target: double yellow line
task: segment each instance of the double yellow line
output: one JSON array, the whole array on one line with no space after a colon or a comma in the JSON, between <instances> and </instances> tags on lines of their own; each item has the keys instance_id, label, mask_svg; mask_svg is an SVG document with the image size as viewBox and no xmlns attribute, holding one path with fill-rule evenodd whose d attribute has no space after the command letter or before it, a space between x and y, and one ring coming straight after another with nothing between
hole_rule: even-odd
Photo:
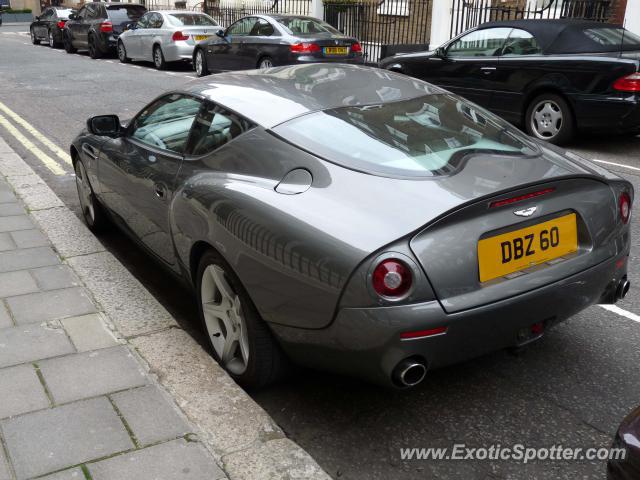
<instances>
[{"instance_id":1,"label":"double yellow line","mask_svg":"<svg viewBox=\"0 0 640 480\"><path fill-rule=\"evenodd\" d=\"M64 168L65 165L71 166L71 161L70 156L29 123L16 113L7 107L4 103L0 102L0 126L4 127L14 138L24 146L24 148L32 154L43 163L43 165L55 175L64 175L67 173ZM37 141L49 150L53 155L51 156L46 153L22 133L7 117L21 127Z\"/></svg>"}]
</instances>

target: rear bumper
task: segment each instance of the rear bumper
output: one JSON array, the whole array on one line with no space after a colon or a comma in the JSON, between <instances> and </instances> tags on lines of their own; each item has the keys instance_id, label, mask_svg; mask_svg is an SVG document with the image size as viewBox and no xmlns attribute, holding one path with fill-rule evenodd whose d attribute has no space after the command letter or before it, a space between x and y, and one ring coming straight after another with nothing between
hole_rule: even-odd
<instances>
[{"instance_id":1,"label":"rear bumper","mask_svg":"<svg viewBox=\"0 0 640 480\"><path fill-rule=\"evenodd\" d=\"M458 362L497 350L524 343L521 336L523 330L530 333L532 324L544 322L545 328L564 320L593 304L610 300L612 286L617 284L626 274L627 252L589 269L549 285L502 301L448 315L437 301L402 306L369 308L346 308L339 311L334 321L327 329L309 330L273 325L272 329L291 358L302 365L359 377L385 385L393 385L391 378L393 370L400 361L409 357L422 359L430 369ZM399 335L404 332L433 329L446 326L446 333L421 339L401 340Z\"/></svg>"},{"instance_id":2,"label":"rear bumper","mask_svg":"<svg viewBox=\"0 0 640 480\"><path fill-rule=\"evenodd\" d=\"M168 45L162 45L162 49L165 61L170 62L185 60L191 61L192 59L195 44L189 44L184 41L178 41Z\"/></svg>"},{"instance_id":3,"label":"rear bumper","mask_svg":"<svg viewBox=\"0 0 640 480\"><path fill-rule=\"evenodd\" d=\"M352 64L361 65L365 63L363 56L345 57L330 58L328 57L319 57L302 55L298 56L294 55L291 55L289 64L298 64L321 63L331 63Z\"/></svg>"},{"instance_id":4,"label":"rear bumper","mask_svg":"<svg viewBox=\"0 0 640 480\"><path fill-rule=\"evenodd\" d=\"M594 95L575 95L570 97L574 106L574 111L578 129L585 131L596 131L618 133L640 131L640 95L630 93L624 95L616 96Z\"/></svg>"}]
</instances>

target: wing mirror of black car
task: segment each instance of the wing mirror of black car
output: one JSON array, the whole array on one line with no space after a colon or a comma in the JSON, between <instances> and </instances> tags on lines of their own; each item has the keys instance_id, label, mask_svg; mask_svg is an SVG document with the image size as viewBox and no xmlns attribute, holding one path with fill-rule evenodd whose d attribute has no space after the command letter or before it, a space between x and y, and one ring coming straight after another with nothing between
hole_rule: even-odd
<instances>
[{"instance_id":1,"label":"wing mirror of black car","mask_svg":"<svg viewBox=\"0 0 640 480\"><path fill-rule=\"evenodd\" d=\"M71 20L76 20L77 18L77 17L76 13L70 13L68 17L70 21Z\"/></svg>"},{"instance_id":2,"label":"wing mirror of black car","mask_svg":"<svg viewBox=\"0 0 640 480\"><path fill-rule=\"evenodd\" d=\"M217 37L223 38L225 37L225 33L224 29L218 29L215 33Z\"/></svg>"},{"instance_id":3,"label":"wing mirror of black car","mask_svg":"<svg viewBox=\"0 0 640 480\"><path fill-rule=\"evenodd\" d=\"M87 127L90 133L101 136L113 137L114 138L120 136L122 129L118 115L100 115L92 117L87 120Z\"/></svg>"},{"instance_id":4,"label":"wing mirror of black car","mask_svg":"<svg viewBox=\"0 0 640 480\"><path fill-rule=\"evenodd\" d=\"M435 56L442 59L446 58L446 50L445 48L440 46L435 49Z\"/></svg>"}]
</instances>

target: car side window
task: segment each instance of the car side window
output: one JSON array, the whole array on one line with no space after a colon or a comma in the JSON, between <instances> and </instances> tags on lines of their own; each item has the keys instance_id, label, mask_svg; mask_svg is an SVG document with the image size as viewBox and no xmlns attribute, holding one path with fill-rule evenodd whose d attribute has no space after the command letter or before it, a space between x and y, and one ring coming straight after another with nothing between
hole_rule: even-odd
<instances>
[{"instance_id":1,"label":"car side window","mask_svg":"<svg viewBox=\"0 0 640 480\"><path fill-rule=\"evenodd\" d=\"M249 35L252 36L271 36L274 32L274 28L267 20L259 18L254 25Z\"/></svg>"},{"instance_id":2,"label":"car side window","mask_svg":"<svg viewBox=\"0 0 640 480\"><path fill-rule=\"evenodd\" d=\"M510 34L502 49L502 56L523 55L538 55L542 53L541 49L535 38L528 32L518 29L513 29Z\"/></svg>"},{"instance_id":3,"label":"car side window","mask_svg":"<svg viewBox=\"0 0 640 480\"><path fill-rule=\"evenodd\" d=\"M157 100L147 107L136 117L130 136L135 139L150 146L177 153L184 153L186 148L190 130L201 106L201 101L193 97L180 94L170 94Z\"/></svg>"},{"instance_id":4,"label":"car side window","mask_svg":"<svg viewBox=\"0 0 640 480\"><path fill-rule=\"evenodd\" d=\"M190 146L189 150L192 155L199 156L212 152L236 137L253 127L251 123L236 115L214 104L207 102L196 118L190 140Z\"/></svg>"},{"instance_id":5,"label":"car side window","mask_svg":"<svg viewBox=\"0 0 640 480\"><path fill-rule=\"evenodd\" d=\"M149 28L161 28L163 24L164 20L161 14L157 13L152 13L149 20Z\"/></svg>"},{"instance_id":6,"label":"car side window","mask_svg":"<svg viewBox=\"0 0 640 480\"><path fill-rule=\"evenodd\" d=\"M97 6L93 5L89 5L85 8L87 9L86 16L87 19L93 19L97 18L98 15Z\"/></svg>"},{"instance_id":7,"label":"car side window","mask_svg":"<svg viewBox=\"0 0 640 480\"><path fill-rule=\"evenodd\" d=\"M77 16L78 19L85 19L87 15L87 7L82 7L78 13Z\"/></svg>"},{"instance_id":8,"label":"car side window","mask_svg":"<svg viewBox=\"0 0 640 480\"><path fill-rule=\"evenodd\" d=\"M253 17L246 17L239 20L230 26L227 32L227 35L238 36L247 36L252 31L253 27L257 21L257 18Z\"/></svg>"},{"instance_id":9,"label":"car side window","mask_svg":"<svg viewBox=\"0 0 640 480\"><path fill-rule=\"evenodd\" d=\"M447 47L446 54L449 57L491 57L499 54L512 28L500 28L494 28L482 29L471 32L454 41Z\"/></svg>"},{"instance_id":10,"label":"car side window","mask_svg":"<svg viewBox=\"0 0 640 480\"><path fill-rule=\"evenodd\" d=\"M52 9L46 9L42 14L40 17L41 20L47 20L51 18L52 16Z\"/></svg>"}]
</instances>

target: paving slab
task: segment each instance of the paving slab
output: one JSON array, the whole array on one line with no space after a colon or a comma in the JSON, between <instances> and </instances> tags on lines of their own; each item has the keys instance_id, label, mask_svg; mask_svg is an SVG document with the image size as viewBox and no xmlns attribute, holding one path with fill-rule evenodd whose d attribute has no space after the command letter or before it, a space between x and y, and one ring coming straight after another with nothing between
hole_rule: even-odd
<instances>
[{"instance_id":1,"label":"paving slab","mask_svg":"<svg viewBox=\"0 0 640 480\"><path fill-rule=\"evenodd\" d=\"M0 418L8 417L49 407L49 401L33 366L28 364L0 369Z\"/></svg>"},{"instance_id":2,"label":"paving slab","mask_svg":"<svg viewBox=\"0 0 640 480\"><path fill-rule=\"evenodd\" d=\"M121 414L123 415L138 441L142 445L173 439L191 432L191 428L186 423L181 414L179 414L171 399L167 398L155 385L148 386L115 394L111 396Z\"/></svg>"},{"instance_id":3,"label":"paving slab","mask_svg":"<svg viewBox=\"0 0 640 480\"><path fill-rule=\"evenodd\" d=\"M9 313L4 304L4 302L0 302L0 329L11 327L14 325L10 317Z\"/></svg>"},{"instance_id":4,"label":"paving slab","mask_svg":"<svg viewBox=\"0 0 640 480\"><path fill-rule=\"evenodd\" d=\"M117 346L112 348L99 350L45 360L39 363L41 373L55 402L62 403L109 393L144 385L148 383L148 379L145 375L140 365L126 347Z\"/></svg>"},{"instance_id":5,"label":"paving slab","mask_svg":"<svg viewBox=\"0 0 640 480\"><path fill-rule=\"evenodd\" d=\"M33 169L23 160L16 153L12 152L8 153L4 152L0 154L0 173L8 177L27 175L31 175L35 173Z\"/></svg>"},{"instance_id":6,"label":"paving slab","mask_svg":"<svg viewBox=\"0 0 640 480\"><path fill-rule=\"evenodd\" d=\"M26 294L38 291L38 286L33 278L28 271L23 270L19 271L16 271L0 273L0 298L3 298Z\"/></svg>"},{"instance_id":7,"label":"paving slab","mask_svg":"<svg viewBox=\"0 0 640 480\"><path fill-rule=\"evenodd\" d=\"M0 233L0 251L12 250L16 248L16 245L11 236L8 232L2 232L4 233Z\"/></svg>"},{"instance_id":8,"label":"paving slab","mask_svg":"<svg viewBox=\"0 0 640 480\"><path fill-rule=\"evenodd\" d=\"M75 350L62 328L55 328L39 325L24 325L0 329L0 368L62 355L73 353Z\"/></svg>"},{"instance_id":9,"label":"paving slab","mask_svg":"<svg viewBox=\"0 0 640 480\"><path fill-rule=\"evenodd\" d=\"M13 480L5 457L3 449L0 446L0 480Z\"/></svg>"},{"instance_id":10,"label":"paving slab","mask_svg":"<svg viewBox=\"0 0 640 480\"><path fill-rule=\"evenodd\" d=\"M100 242L78 218L75 214L65 207L36 211L32 212L32 215L54 246L61 256L67 258L79 255L86 255L92 253L105 251L104 246Z\"/></svg>"},{"instance_id":11,"label":"paving slab","mask_svg":"<svg viewBox=\"0 0 640 480\"><path fill-rule=\"evenodd\" d=\"M70 268L66 265L55 265L31 270L30 273L32 274L41 290L50 290L81 286L81 283Z\"/></svg>"},{"instance_id":12,"label":"paving slab","mask_svg":"<svg viewBox=\"0 0 640 480\"><path fill-rule=\"evenodd\" d=\"M74 344L78 352L82 352L112 347L118 345L118 342L111 331L105 323L101 313L97 314L92 314L76 317L65 318L60 321Z\"/></svg>"},{"instance_id":13,"label":"paving slab","mask_svg":"<svg viewBox=\"0 0 640 480\"><path fill-rule=\"evenodd\" d=\"M33 229L34 225L28 215L17 215L15 216L10 216L0 217L0 232L6 232L22 230ZM0 191L0 196L2 195Z\"/></svg>"},{"instance_id":14,"label":"paving slab","mask_svg":"<svg viewBox=\"0 0 640 480\"><path fill-rule=\"evenodd\" d=\"M11 203L4 203L0 204L0 216L5 216L24 215L26 212L24 208L21 204L17 202Z\"/></svg>"},{"instance_id":15,"label":"paving slab","mask_svg":"<svg viewBox=\"0 0 640 480\"><path fill-rule=\"evenodd\" d=\"M87 286L104 311L113 321L122 335L126 337L145 334L172 327L177 325L174 319L132 274L109 252L103 252L90 255L80 256L68 259L68 262L80 278Z\"/></svg>"},{"instance_id":16,"label":"paving slab","mask_svg":"<svg viewBox=\"0 0 640 480\"><path fill-rule=\"evenodd\" d=\"M41 247L37 248L27 248L14 250L10 251L0 252L0 272L19 270L23 269L36 268L44 266L59 264L60 262L58 257L50 247Z\"/></svg>"},{"instance_id":17,"label":"paving slab","mask_svg":"<svg viewBox=\"0 0 640 480\"><path fill-rule=\"evenodd\" d=\"M42 247L49 246L50 243L46 236L38 229L32 229L28 230L25 230L10 232L10 234L16 244L21 248L27 248Z\"/></svg>"},{"instance_id":18,"label":"paving slab","mask_svg":"<svg viewBox=\"0 0 640 480\"><path fill-rule=\"evenodd\" d=\"M35 211L55 207L60 207L64 205L62 201L55 194L37 175L31 175L19 177L12 182L12 186L14 187L16 192L31 211Z\"/></svg>"},{"instance_id":19,"label":"paving slab","mask_svg":"<svg viewBox=\"0 0 640 480\"><path fill-rule=\"evenodd\" d=\"M85 476L80 468L72 468L64 471L38 478L38 480L85 480Z\"/></svg>"},{"instance_id":20,"label":"paving slab","mask_svg":"<svg viewBox=\"0 0 640 480\"><path fill-rule=\"evenodd\" d=\"M201 444L180 439L122 455L88 465L93 480L214 480L226 479L226 475L217 465Z\"/></svg>"},{"instance_id":21,"label":"paving slab","mask_svg":"<svg viewBox=\"0 0 640 480\"><path fill-rule=\"evenodd\" d=\"M0 421L0 427L3 433L11 461L18 480L29 478L57 471L66 467L107 456L133 448L131 440L122 423L107 398L99 397Z\"/></svg>"},{"instance_id":22,"label":"paving slab","mask_svg":"<svg viewBox=\"0 0 640 480\"><path fill-rule=\"evenodd\" d=\"M223 457L223 466L229 476L230 480L258 480L282 478L286 471L286 478L292 480L296 479L303 480L331 480L327 473L323 471L309 455L291 440L284 438L270 441L256 445L248 449L231 454Z\"/></svg>"},{"instance_id":23,"label":"paving slab","mask_svg":"<svg viewBox=\"0 0 640 480\"><path fill-rule=\"evenodd\" d=\"M47 291L7 298L7 304L17 324L22 324L38 322L43 322L49 320L81 315L97 312L96 308L86 291L81 287Z\"/></svg>"}]
</instances>

